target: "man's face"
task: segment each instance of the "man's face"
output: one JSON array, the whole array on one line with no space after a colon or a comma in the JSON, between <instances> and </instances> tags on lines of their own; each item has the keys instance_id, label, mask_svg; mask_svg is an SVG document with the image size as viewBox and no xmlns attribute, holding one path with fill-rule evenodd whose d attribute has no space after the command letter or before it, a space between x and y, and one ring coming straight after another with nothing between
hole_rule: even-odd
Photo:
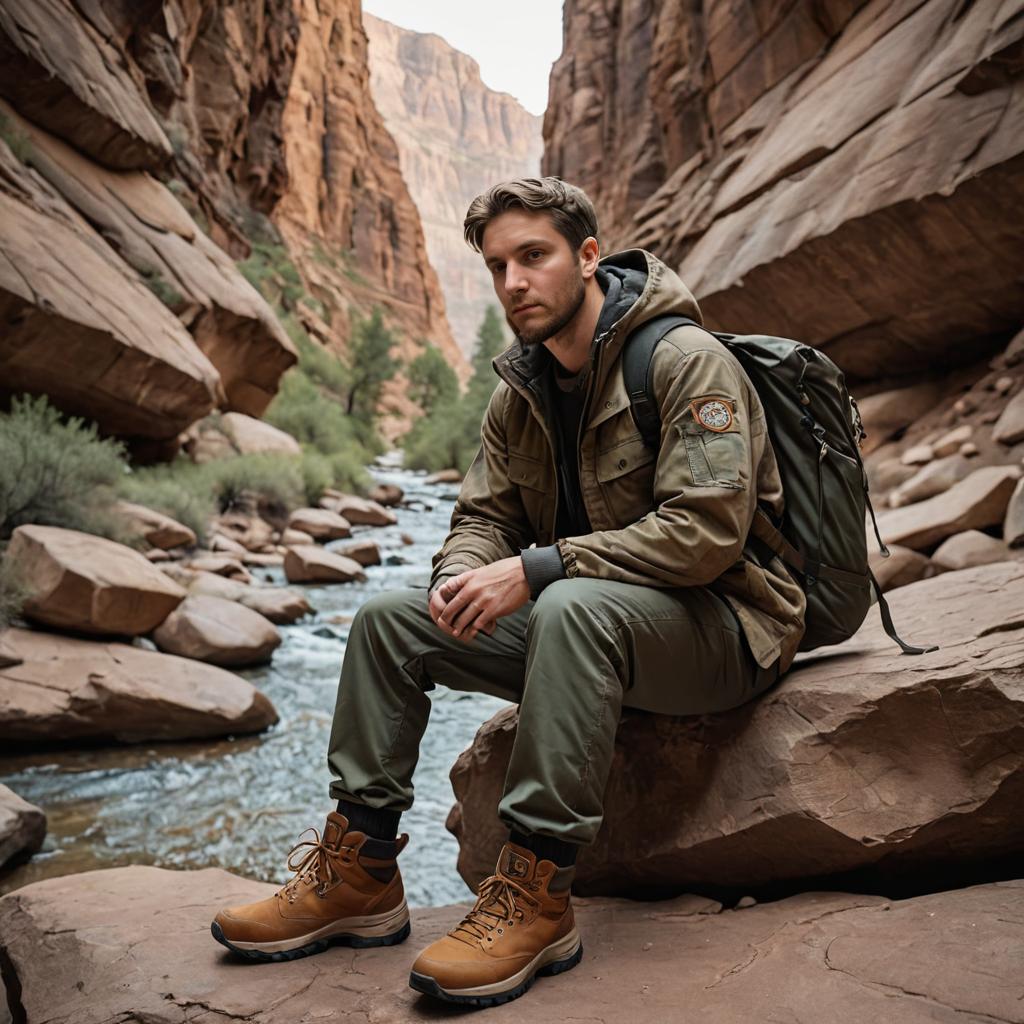
<instances>
[{"instance_id":1,"label":"man's face","mask_svg":"<svg viewBox=\"0 0 1024 1024\"><path fill-rule=\"evenodd\" d=\"M511 210L492 219L484 230L481 253L492 276L495 292L503 307L509 327L528 345L539 344L559 333L572 321L584 301L585 283L579 258L545 213Z\"/></svg>"}]
</instances>

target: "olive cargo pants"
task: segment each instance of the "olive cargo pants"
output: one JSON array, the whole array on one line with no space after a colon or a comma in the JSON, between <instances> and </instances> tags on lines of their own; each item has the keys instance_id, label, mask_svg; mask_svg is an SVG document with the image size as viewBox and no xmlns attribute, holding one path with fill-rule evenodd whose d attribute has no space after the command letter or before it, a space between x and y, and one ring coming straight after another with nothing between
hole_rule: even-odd
<instances>
[{"instance_id":1,"label":"olive cargo pants","mask_svg":"<svg viewBox=\"0 0 1024 1024\"><path fill-rule=\"evenodd\" d=\"M733 613L721 598L704 588L664 589L579 577L555 582L514 614L499 619L493 636L480 633L469 645L444 634L430 617L426 589L402 589L374 596L361 607L352 624L341 674L328 758L332 797L400 811L412 806L412 778L431 705L426 693L437 682L454 689L487 693L520 704L519 725L498 814L507 826L580 844L592 843L601 824L603 795L612 758L615 733L623 706L676 716L730 710L769 688L777 677L777 666L764 670L755 663Z\"/></svg>"}]
</instances>

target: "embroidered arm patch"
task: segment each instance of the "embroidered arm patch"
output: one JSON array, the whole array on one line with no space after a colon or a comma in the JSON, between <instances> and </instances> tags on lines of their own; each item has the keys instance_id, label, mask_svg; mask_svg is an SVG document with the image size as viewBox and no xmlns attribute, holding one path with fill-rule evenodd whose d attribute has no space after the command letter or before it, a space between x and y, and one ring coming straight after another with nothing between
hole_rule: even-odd
<instances>
[{"instance_id":1,"label":"embroidered arm patch","mask_svg":"<svg viewBox=\"0 0 1024 1024\"><path fill-rule=\"evenodd\" d=\"M732 404L729 400L717 397L710 396L696 399L690 402L690 407L695 421L705 428L714 432L727 432L734 424L734 413Z\"/></svg>"}]
</instances>

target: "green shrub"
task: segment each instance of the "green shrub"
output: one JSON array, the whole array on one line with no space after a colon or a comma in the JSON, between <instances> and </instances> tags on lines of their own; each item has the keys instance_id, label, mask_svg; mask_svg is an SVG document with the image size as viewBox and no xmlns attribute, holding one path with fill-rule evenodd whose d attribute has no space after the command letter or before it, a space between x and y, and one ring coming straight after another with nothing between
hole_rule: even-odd
<instances>
[{"instance_id":1,"label":"green shrub","mask_svg":"<svg viewBox=\"0 0 1024 1024\"><path fill-rule=\"evenodd\" d=\"M283 244L279 242L258 241L254 243L249 258L238 263L238 268L251 284L259 290L271 305L285 311L294 311L298 304L306 295L301 277Z\"/></svg>"},{"instance_id":2,"label":"green shrub","mask_svg":"<svg viewBox=\"0 0 1024 1024\"><path fill-rule=\"evenodd\" d=\"M122 480L118 493L125 499L162 512L192 529L201 543L206 542L209 522L217 510L217 500L206 489L205 479L189 470L194 464L183 455L171 464L137 468Z\"/></svg>"},{"instance_id":3,"label":"green shrub","mask_svg":"<svg viewBox=\"0 0 1024 1024\"><path fill-rule=\"evenodd\" d=\"M20 574L8 558L0 556L0 632L15 623L19 618L29 590Z\"/></svg>"},{"instance_id":4,"label":"green shrub","mask_svg":"<svg viewBox=\"0 0 1024 1024\"><path fill-rule=\"evenodd\" d=\"M119 540L123 539L124 526L111 510L113 496L126 471L125 454L120 442L101 439L94 424L87 424L79 417L64 418L44 397L21 396L14 399L9 413L0 416L0 536L7 537L19 525L33 523L75 529Z\"/></svg>"},{"instance_id":5,"label":"green shrub","mask_svg":"<svg viewBox=\"0 0 1024 1024\"><path fill-rule=\"evenodd\" d=\"M143 281L159 300L173 312L185 302L184 297L167 279L159 269L152 269L142 273Z\"/></svg>"}]
</instances>

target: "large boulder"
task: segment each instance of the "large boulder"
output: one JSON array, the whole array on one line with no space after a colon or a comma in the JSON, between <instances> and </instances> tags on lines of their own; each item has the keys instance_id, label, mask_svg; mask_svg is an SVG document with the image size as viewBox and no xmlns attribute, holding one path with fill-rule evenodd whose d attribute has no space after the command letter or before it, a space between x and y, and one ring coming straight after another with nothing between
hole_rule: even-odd
<instances>
[{"instance_id":1,"label":"large boulder","mask_svg":"<svg viewBox=\"0 0 1024 1024\"><path fill-rule=\"evenodd\" d=\"M924 550L954 534L969 529L982 529L1002 523L1012 494L1021 474L1018 466L986 466L975 471L943 493L908 506L879 514L877 518L878 528L885 543L896 543L918 550Z\"/></svg>"},{"instance_id":2,"label":"large boulder","mask_svg":"<svg viewBox=\"0 0 1024 1024\"><path fill-rule=\"evenodd\" d=\"M281 635L272 623L261 614L237 602L208 594L195 594L186 598L151 635L160 651L228 667L239 667L265 663L281 642Z\"/></svg>"},{"instance_id":3,"label":"large boulder","mask_svg":"<svg viewBox=\"0 0 1024 1024\"><path fill-rule=\"evenodd\" d=\"M0 334L0 392L43 394L65 412L82 415L97 422L103 431L123 437L171 443L184 428L224 399L219 373L178 318L159 300L136 271L123 262L94 228L48 183L29 170L0 138L0 255L0 317L6 328Z\"/></svg>"},{"instance_id":4,"label":"large boulder","mask_svg":"<svg viewBox=\"0 0 1024 1024\"><path fill-rule=\"evenodd\" d=\"M969 530L953 535L946 540L932 553L931 562L941 570L960 570L1007 560L1013 558L1013 554L1005 542L976 530Z\"/></svg>"},{"instance_id":5,"label":"large boulder","mask_svg":"<svg viewBox=\"0 0 1024 1024\"><path fill-rule=\"evenodd\" d=\"M275 532L270 524L260 517L243 512L231 511L220 515L214 523L215 534L213 548L224 550L233 550L242 556L247 552L268 552L274 549ZM230 547L224 544L225 540L231 542Z\"/></svg>"},{"instance_id":6,"label":"large boulder","mask_svg":"<svg viewBox=\"0 0 1024 1024\"><path fill-rule=\"evenodd\" d=\"M5 785L0 784L0 868L11 861L29 856L39 850L45 838L47 825L46 816L42 810L24 800Z\"/></svg>"},{"instance_id":7,"label":"large boulder","mask_svg":"<svg viewBox=\"0 0 1024 1024\"><path fill-rule=\"evenodd\" d=\"M316 546L296 546L287 549L284 559L284 571L289 582L313 583L326 583L365 582L367 578L359 562Z\"/></svg>"},{"instance_id":8,"label":"large boulder","mask_svg":"<svg viewBox=\"0 0 1024 1024\"><path fill-rule=\"evenodd\" d=\"M139 274L167 307L185 321L193 338L219 373L224 392L223 407L249 415L243 420L225 427L245 438L248 418L261 415L275 395L281 375L297 361L297 351L264 298L242 274L228 254L210 240L166 186L147 173L108 170L91 162L66 144L20 118L8 109L5 113L29 139L32 166L96 228L120 258ZM292 438L293 452L299 448ZM281 434L270 426L269 433Z\"/></svg>"},{"instance_id":9,"label":"large boulder","mask_svg":"<svg viewBox=\"0 0 1024 1024\"><path fill-rule=\"evenodd\" d=\"M333 511L325 509L302 508L292 511L286 527L304 532L320 542L351 537L350 523L345 518Z\"/></svg>"},{"instance_id":10,"label":"large boulder","mask_svg":"<svg viewBox=\"0 0 1024 1024\"><path fill-rule=\"evenodd\" d=\"M57 628L102 635L131 636L146 634L166 618L185 597L185 591L143 555L125 546L90 534L51 526L25 525L15 529L5 558L29 594L22 609L28 619Z\"/></svg>"},{"instance_id":11,"label":"large boulder","mask_svg":"<svg viewBox=\"0 0 1024 1024\"><path fill-rule=\"evenodd\" d=\"M936 570L928 556L899 545L888 545L889 556L885 556L881 552L869 550L869 566L883 592L904 586L935 574Z\"/></svg>"},{"instance_id":12,"label":"large boulder","mask_svg":"<svg viewBox=\"0 0 1024 1024\"><path fill-rule=\"evenodd\" d=\"M375 501L329 489L323 495L320 502L321 507L337 513L353 525L386 526L397 523L397 515Z\"/></svg>"},{"instance_id":13,"label":"large boulder","mask_svg":"<svg viewBox=\"0 0 1024 1024\"><path fill-rule=\"evenodd\" d=\"M137 742L214 737L261 731L278 720L271 702L246 681L220 668L123 644L94 642L34 631L8 629L3 636L6 649L21 662L0 670L0 742L32 745L83 742Z\"/></svg>"},{"instance_id":14,"label":"large boulder","mask_svg":"<svg viewBox=\"0 0 1024 1024\"><path fill-rule=\"evenodd\" d=\"M125 501L117 501L116 510L126 522L127 527L132 533L145 539L149 544L158 549L169 550L183 546L194 546L198 541L192 529L164 514L141 505Z\"/></svg>"},{"instance_id":15,"label":"large boulder","mask_svg":"<svg viewBox=\"0 0 1024 1024\"><path fill-rule=\"evenodd\" d=\"M332 552L353 560L365 567L380 565L382 561L379 545L375 542L367 539L330 548Z\"/></svg>"},{"instance_id":16,"label":"large boulder","mask_svg":"<svg viewBox=\"0 0 1024 1024\"><path fill-rule=\"evenodd\" d=\"M889 495L888 503L891 508L902 507L944 493L968 476L978 468L969 458L957 453L925 464L909 478L898 484Z\"/></svg>"},{"instance_id":17,"label":"large boulder","mask_svg":"<svg viewBox=\"0 0 1024 1024\"><path fill-rule=\"evenodd\" d=\"M186 585L190 594L211 596L234 601L258 613L274 624L291 624L314 610L302 592L281 587L250 585L209 572L196 572Z\"/></svg>"},{"instance_id":18,"label":"large boulder","mask_svg":"<svg viewBox=\"0 0 1024 1024\"><path fill-rule=\"evenodd\" d=\"M509 1015L496 1009L497 1018L526 1024L623 1019L623 1005L635 1024L666 1024L688 1018L719 1024L748 1024L752 1021L913 1024L960 1021L1020 1021L1019 951L1024 940L1024 883L1004 882L896 901L873 895L809 893L741 910L724 910L712 900L689 895L652 904L600 898L577 903L576 916L584 944L584 963L555 979L540 979ZM276 969L247 969L211 940L208 923L220 907L268 897L274 888L212 869L185 872L135 866L60 877L25 886L0 899L0 950L9 1000L16 1020L101 1024L113 1021L282 1024L310 1021L372 1020L376 1024L415 1024L453 1015L408 987L408 965L415 950L334 948ZM465 913L465 905L412 910L416 948L437 939Z\"/></svg>"},{"instance_id":19,"label":"large boulder","mask_svg":"<svg viewBox=\"0 0 1024 1024\"><path fill-rule=\"evenodd\" d=\"M276 453L280 454L301 455L303 450L300 444L293 436L269 423L242 413L230 412L224 414L220 419L219 425L222 432L229 438L238 454Z\"/></svg>"},{"instance_id":20,"label":"large boulder","mask_svg":"<svg viewBox=\"0 0 1024 1024\"><path fill-rule=\"evenodd\" d=\"M605 819L595 844L580 853L577 886L584 893L635 893L645 889L700 887L741 890L840 876L864 884L948 885L992 871L1001 861L1012 862L1024 847L1024 750L1024 565L1005 562L913 583L889 594L893 617L902 636L913 643L942 645L938 651L917 657L904 656L882 630L877 609L853 639L805 660L761 700L728 713L693 719L626 712L619 729L605 801ZM451 772L457 803L447 823L460 841L459 873L473 886L491 870L504 833L496 813L515 733L516 712L510 707L485 724Z\"/></svg>"},{"instance_id":21,"label":"large boulder","mask_svg":"<svg viewBox=\"0 0 1024 1024\"><path fill-rule=\"evenodd\" d=\"M1014 445L1024 439L1024 390L1010 399L992 429L992 436L995 441L1007 445Z\"/></svg>"},{"instance_id":22,"label":"large boulder","mask_svg":"<svg viewBox=\"0 0 1024 1024\"><path fill-rule=\"evenodd\" d=\"M912 386L879 392L858 400L858 407L866 437L863 443L863 454L867 455L880 447L894 435L903 430L934 408L943 396L942 386L937 382L926 381Z\"/></svg>"}]
</instances>

